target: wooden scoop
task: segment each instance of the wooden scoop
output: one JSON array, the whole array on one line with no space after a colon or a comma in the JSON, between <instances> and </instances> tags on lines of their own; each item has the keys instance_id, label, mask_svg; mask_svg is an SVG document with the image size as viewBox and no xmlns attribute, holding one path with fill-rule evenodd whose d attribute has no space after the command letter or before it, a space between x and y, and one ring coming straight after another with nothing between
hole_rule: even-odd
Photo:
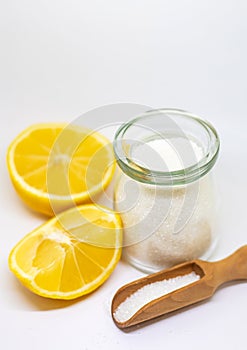
<instances>
[{"instance_id":1,"label":"wooden scoop","mask_svg":"<svg viewBox=\"0 0 247 350\"><path fill-rule=\"evenodd\" d=\"M239 249L233 254L222 260L214 262L209 262L201 260L195 260L177 265L169 269L163 270L132 282L121 287L116 293L112 301L112 316L115 323L119 328L123 329L157 317L179 309L206 299L212 296L218 287L222 284L229 281L236 280L247 279L247 244ZM139 289L148 284L188 274L193 271L200 276L199 280L174 291L150 302L141 308L130 318L124 322L120 322L113 317L115 311L124 300Z\"/></svg>"}]
</instances>

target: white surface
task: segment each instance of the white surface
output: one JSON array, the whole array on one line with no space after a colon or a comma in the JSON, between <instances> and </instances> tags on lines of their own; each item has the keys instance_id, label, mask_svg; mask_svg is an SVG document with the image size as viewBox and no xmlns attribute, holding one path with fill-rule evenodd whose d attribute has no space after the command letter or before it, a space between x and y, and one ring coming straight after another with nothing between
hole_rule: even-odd
<instances>
[{"instance_id":1,"label":"white surface","mask_svg":"<svg viewBox=\"0 0 247 350\"><path fill-rule=\"evenodd\" d=\"M101 105L120 101L145 104L154 107L174 107L186 109L210 120L218 130L222 142L221 155L216 167L222 198L220 233L222 238L213 258L221 258L247 242L246 220L247 174L246 120L247 63L247 4L245 0L174 1L158 0L93 1L73 0L53 1L10 0L1 2L0 23L0 64L1 166L0 177L1 189L0 204L1 222L0 245L0 308L1 312L0 349L85 349L168 349L207 349L219 347L226 349L245 349L246 329L247 283L234 284L220 289L211 300L131 333L124 333L116 328L111 319L109 308L113 294L123 284L141 276L140 272L121 262L107 282L98 290L86 298L73 302L58 302L44 299L32 294L21 286L8 270L7 261L9 251L20 238L44 221L44 217L31 213L21 202L16 195L9 180L5 162L6 148L17 133L30 124L42 121L71 121L83 112Z\"/></svg>"}]
</instances>

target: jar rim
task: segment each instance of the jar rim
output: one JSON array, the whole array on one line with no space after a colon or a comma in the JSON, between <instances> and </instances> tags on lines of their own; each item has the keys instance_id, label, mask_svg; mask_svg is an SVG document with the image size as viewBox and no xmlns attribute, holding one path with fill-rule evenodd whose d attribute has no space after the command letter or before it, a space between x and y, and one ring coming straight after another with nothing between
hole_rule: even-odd
<instances>
[{"instance_id":1,"label":"jar rim","mask_svg":"<svg viewBox=\"0 0 247 350\"><path fill-rule=\"evenodd\" d=\"M152 109L130 120L119 127L115 134L113 145L116 161L123 172L135 180L143 183L168 186L181 185L193 182L207 174L213 167L218 157L220 145L220 140L217 132L211 123L199 117L184 110L172 108L162 108L160 109ZM159 113L164 117L168 117L168 114L188 119L196 123L205 130L211 147L209 151L199 161L192 165L179 170L167 171L154 170L141 166L131 159L126 153L123 146L124 137L127 131L132 127L136 125L143 120L151 118Z\"/></svg>"}]
</instances>

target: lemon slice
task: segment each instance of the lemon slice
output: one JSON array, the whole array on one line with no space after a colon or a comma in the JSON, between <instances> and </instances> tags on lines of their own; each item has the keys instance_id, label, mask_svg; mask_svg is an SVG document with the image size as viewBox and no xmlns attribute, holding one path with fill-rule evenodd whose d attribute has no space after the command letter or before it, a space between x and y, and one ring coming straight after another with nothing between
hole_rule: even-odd
<instances>
[{"instance_id":1,"label":"lemon slice","mask_svg":"<svg viewBox=\"0 0 247 350\"><path fill-rule=\"evenodd\" d=\"M25 203L34 210L51 216L73 206L85 203L93 202L97 195L105 189L111 181L115 168L115 164L112 146L109 140L99 133L79 126L49 123L47 124L39 124L29 127L16 137L9 147L7 155L7 160L8 168L12 182L17 192Z\"/></svg>"},{"instance_id":2,"label":"lemon slice","mask_svg":"<svg viewBox=\"0 0 247 350\"><path fill-rule=\"evenodd\" d=\"M101 285L110 275L114 269L121 255L122 233L122 226L120 217L114 212L106 208L100 206L90 205L83 205L76 208L70 209L53 218L23 238L12 250L9 257L9 268L23 284L29 289L35 293L44 297L59 299L73 299L89 293Z\"/></svg>"}]
</instances>

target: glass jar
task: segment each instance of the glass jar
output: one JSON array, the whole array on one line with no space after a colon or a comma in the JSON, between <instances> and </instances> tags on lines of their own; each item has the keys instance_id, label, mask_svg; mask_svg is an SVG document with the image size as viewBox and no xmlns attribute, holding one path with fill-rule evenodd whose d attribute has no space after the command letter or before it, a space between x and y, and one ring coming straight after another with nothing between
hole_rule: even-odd
<instances>
[{"instance_id":1,"label":"glass jar","mask_svg":"<svg viewBox=\"0 0 247 350\"><path fill-rule=\"evenodd\" d=\"M121 126L116 133L114 141L114 150L117 162L120 168L116 183L114 195L114 209L120 213L124 225L123 257L132 265L146 272L154 272L188 260L197 258L208 259L217 243L217 236L215 230L215 224L217 205L215 186L211 171L216 161L218 155L220 142L216 131L211 124L185 111L173 109L162 109L149 111Z\"/></svg>"}]
</instances>

